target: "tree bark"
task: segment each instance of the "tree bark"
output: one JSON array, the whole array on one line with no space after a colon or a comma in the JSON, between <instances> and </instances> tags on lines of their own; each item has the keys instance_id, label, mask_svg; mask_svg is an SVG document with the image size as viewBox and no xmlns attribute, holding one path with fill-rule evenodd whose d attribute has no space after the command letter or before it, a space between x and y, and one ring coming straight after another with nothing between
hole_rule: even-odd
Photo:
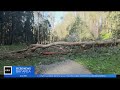
<instances>
[{"instance_id":1,"label":"tree bark","mask_svg":"<svg viewBox=\"0 0 120 90\"><path fill-rule=\"evenodd\" d=\"M62 54L66 54L70 52L73 52L74 54L74 50L68 49L64 48L64 46L77 46L81 48L82 49L77 50L75 50L76 53L80 51L81 50L81 51L96 47L116 46L116 45L120 44L120 39L116 39L118 40L114 40L98 41L82 42L56 42L49 44L45 45L41 44L32 44L25 49L17 51L14 51L6 53L1 53L0 55L0 59L7 58L23 58L28 57L34 54L31 53L34 52L36 49L41 48L45 48L43 49L48 48L50 47L55 49L52 49L55 51L47 51L49 50L45 51L43 50L38 54L43 55L51 55Z\"/></svg>"},{"instance_id":2,"label":"tree bark","mask_svg":"<svg viewBox=\"0 0 120 90\"><path fill-rule=\"evenodd\" d=\"M113 46L120 44L120 39L116 39L118 40L111 40L97 41L83 42L56 42L49 44L45 45L41 44L32 44L26 49L25 49L18 51L13 52L16 53L14 52L19 53L27 51L33 52L38 48L46 48L54 46L59 46L57 45L61 46L59 45L64 46L79 46L83 49L89 49L93 47L93 46L96 47L100 47Z\"/></svg>"}]
</instances>

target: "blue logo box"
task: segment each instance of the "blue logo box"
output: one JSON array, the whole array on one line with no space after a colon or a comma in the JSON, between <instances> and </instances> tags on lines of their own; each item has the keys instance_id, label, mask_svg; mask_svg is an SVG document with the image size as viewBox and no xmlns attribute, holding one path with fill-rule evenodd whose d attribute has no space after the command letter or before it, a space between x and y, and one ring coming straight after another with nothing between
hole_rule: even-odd
<instances>
[{"instance_id":1,"label":"blue logo box","mask_svg":"<svg viewBox=\"0 0 120 90\"><path fill-rule=\"evenodd\" d=\"M12 66L12 75L4 75L4 77L33 77L34 76L35 68L32 66Z\"/></svg>"}]
</instances>

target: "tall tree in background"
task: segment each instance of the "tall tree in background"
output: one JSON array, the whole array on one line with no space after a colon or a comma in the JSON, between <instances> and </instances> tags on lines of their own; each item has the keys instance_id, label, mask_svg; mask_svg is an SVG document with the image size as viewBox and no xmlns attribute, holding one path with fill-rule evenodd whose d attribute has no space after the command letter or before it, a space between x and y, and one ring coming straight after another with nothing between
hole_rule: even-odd
<instances>
[{"instance_id":1,"label":"tall tree in background","mask_svg":"<svg viewBox=\"0 0 120 90\"><path fill-rule=\"evenodd\" d=\"M30 40L28 40L28 35L31 35L29 38L32 40L31 38L32 36L31 32L32 24L33 21L30 19L33 19L33 15L32 14L33 12L17 11L1 11L0 14L0 29L1 27L0 32L0 44L8 44L8 45L16 43L21 43L26 42L26 38L25 37L24 39L24 34L27 38L27 41L30 42ZM27 31L29 34L25 34L27 32L24 32L25 30L29 30ZM28 26L27 23L28 23L29 23ZM27 26L27 27L26 29L26 24Z\"/></svg>"},{"instance_id":2,"label":"tall tree in background","mask_svg":"<svg viewBox=\"0 0 120 90\"><path fill-rule=\"evenodd\" d=\"M37 22L37 26L38 24L37 28L38 26L37 31L37 42L40 44L45 44L49 42L50 42L50 30L51 24L49 20L48 19L47 13L43 12L39 12L38 10L37 15L38 19Z\"/></svg>"},{"instance_id":3,"label":"tall tree in background","mask_svg":"<svg viewBox=\"0 0 120 90\"><path fill-rule=\"evenodd\" d=\"M3 21L4 23L3 19L4 13L3 11L0 11L0 44L4 44L2 43L3 41Z\"/></svg>"},{"instance_id":4,"label":"tall tree in background","mask_svg":"<svg viewBox=\"0 0 120 90\"><path fill-rule=\"evenodd\" d=\"M34 23L34 19L33 12L32 11L28 11L26 12L25 13L25 18L26 18L24 26L24 33L23 31L24 35L24 39L26 43L34 43L34 42L33 39L34 41L33 37L34 39L33 33L33 29L32 31L33 27L32 29Z\"/></svg>"}]
</instances>

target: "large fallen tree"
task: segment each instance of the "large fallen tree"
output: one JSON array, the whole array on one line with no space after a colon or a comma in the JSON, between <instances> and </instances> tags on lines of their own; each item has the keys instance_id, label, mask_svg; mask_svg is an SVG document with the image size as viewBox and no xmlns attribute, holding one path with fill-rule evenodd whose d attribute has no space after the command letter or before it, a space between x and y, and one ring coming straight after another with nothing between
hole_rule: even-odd
<instances>
[{"instance_id":1,"label":"large fallen tree","mask_svg":"<svg viewBox=\"0 0 120 90\"><path fill-rule=\"evenodd\" d=\"M56 42L45 45L41 44L32 44L27 48L22 50L11 52L12 53L21 53L27 51L33 52L38 48L44 48L53 47L54 48L62 46L79 46L83 49L88 49L94 47L101 47L110 46L114 46L120 44L120 39L116 39L118 40L111 40L97 41L82 42ZM64 49L60 48L58 49L60 49L64 51Z\"/></svg>"},{"instance_id":2,"label":"large fallen tree","mask_svg":"<svg viewBox=\"0 0 120 90\"><path fill-rule=\"evenodd\" d=\"M16 56L30 55L30 53L33 53L36 49L41 48L43 49L40 54L45 55L61 54L65 54L71 51L66 49L63 47L70 46L74 46L72 47L77 46L82 49L79 50L84 50L97 47L104 47L111 46L115 46L119 44L120 44L120 39L116 39L118 40L111 40L97 41L82 42L56 42L45 45L41 44L32 44L25 49L16 51L8 52L6 55L6 57L13 56L11 57L18 55ZM44 51L44 49L46 49L47 48L52 48L55 50L53 52L49 51ZM55 52L56 50L60 50L62 52ZM1 54L0 58L2 56Z\"/></svg>"}]
</instances>

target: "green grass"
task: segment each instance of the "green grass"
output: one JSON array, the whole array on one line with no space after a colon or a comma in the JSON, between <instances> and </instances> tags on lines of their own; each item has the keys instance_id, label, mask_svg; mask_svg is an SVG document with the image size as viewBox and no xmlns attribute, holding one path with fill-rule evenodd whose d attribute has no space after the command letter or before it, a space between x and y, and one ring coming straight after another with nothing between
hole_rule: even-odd
<instances>
[{"instance_id":1,"label":"green grass","mask_svg":"<svg viewBox=\"0 0 120 90\"><path fill-rule=\"evenodd\" d=\"M72 57L71 58L81 64L82 64L89 69L92 73L97 74L120 74L120 48L118 47L111 47L107 48L100 48L93 51L94 50L89 50L85 52L80 53L75 55L72 55L68 58Z\"/></svg>"},{"instance_id":2,"label":"green grass","mask_svg":"<svg viewBox=\"0 0 120 90\"><path fill-rule=\"evenodd\" d=\"M3 74L3 67L6 66L33 66L38 67L39 64L50 64L61 61L61 60L65 60L61 57L65 57L61 55L57 55L51 56L53 55L49 56L37 56L40 54L36 55L36 57L29 57L22 59L10 59L12 58L4 59L0 60L0 74ZM20 50L26 48L26 46L24 45L9 45L11 46L5 45L7 46L0 46L0 53L5 52L13 51ZM34 54L36 54L35 52Z\"/></svg>"},{"instance_id":3,"label":"green grass","mask_svg":"<svg viewBox=\"0 0 120 90\"><path fill-rule=\"evenodd\" d=\"M82 64L89 69L92 73L97 74L120 74L120 46L116 47L112 47L102 48L95 48L95 50L91 49L86 51L75 54L76 53L70 53L66 55L57 55L45 56L41 56L37 55L36 57L29 57L22 59L10 59L8 58L9 59L0 60L0 74L3 74L3 67L6 66L33 66L38 67L40 63L41 64L50 64L64 60L70 59L75 61L81 64ZM12 45L8 46L0 46L0 53L9 51L18 50L22 49L26 47L25 45Z\"/></svg>"},{"instance_id":4,"label":"green grass","mask_svg":"<svg viewBox=\"0 0 120 90\"><path fill-rule=\"evenodd\" d=\"M15 51L23 49L27 47L28 46L24 45L17 44L15 45L8 45L0 46L0 53L4 52Z\"/></svg>"}]
</instances>

